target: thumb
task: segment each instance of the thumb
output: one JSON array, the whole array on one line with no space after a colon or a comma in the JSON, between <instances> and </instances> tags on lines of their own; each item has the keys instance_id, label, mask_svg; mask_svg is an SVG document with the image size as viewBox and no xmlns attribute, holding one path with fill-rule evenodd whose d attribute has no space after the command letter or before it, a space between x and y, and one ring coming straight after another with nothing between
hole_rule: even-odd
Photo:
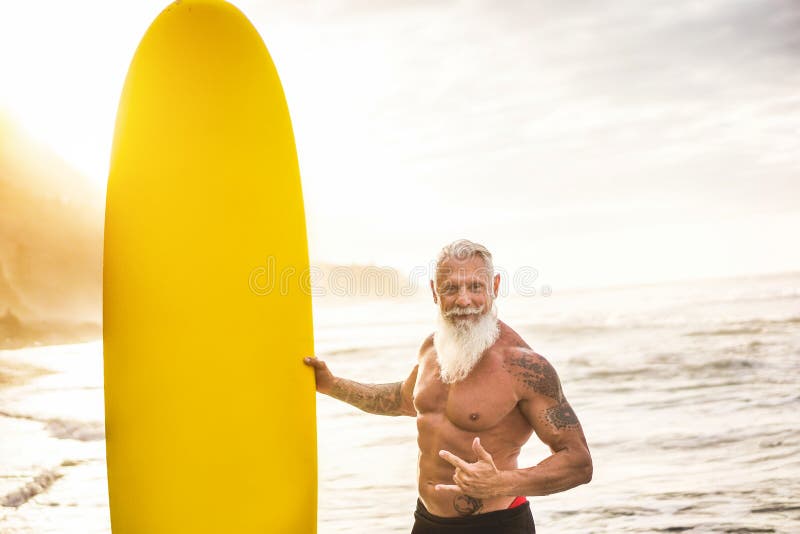
<instances>
[{"instance_id":1,"label":"thumb","mask_svg":"<svg viewBox=\"0 0 800 534\"><path fill-rule=\"evenodd\" d=\"M317 369L321 369L325 367L325 363L321 360L320 360L315 356L308 356L304 358L304 363L309 366Z\"/></svg>"}]
</instances>

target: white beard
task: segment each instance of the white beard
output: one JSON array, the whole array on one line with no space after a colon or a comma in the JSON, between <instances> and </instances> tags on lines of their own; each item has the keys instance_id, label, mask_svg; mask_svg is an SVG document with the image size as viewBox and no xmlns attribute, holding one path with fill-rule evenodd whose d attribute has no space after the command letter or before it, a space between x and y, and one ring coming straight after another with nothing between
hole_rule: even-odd
<instances>
[{"instance_id":1,"label":"white beard","mask_svg":"<svg viewBox=\"0 0 800 534\"><path fill-rule=\"evenodd\" d=\"M473 324L470 319L465 320L454 317L448 318L439 313L437 319L437 329L434 335L434 344L440 369L441 378L444 383L451 384L462 380L466 378L481 358L484 352L496 342L500 332L496 308L493 306L490 312L480 317L479 321ZM473 313L479 310L471 309Z\"/></svg>"}]
</instances>

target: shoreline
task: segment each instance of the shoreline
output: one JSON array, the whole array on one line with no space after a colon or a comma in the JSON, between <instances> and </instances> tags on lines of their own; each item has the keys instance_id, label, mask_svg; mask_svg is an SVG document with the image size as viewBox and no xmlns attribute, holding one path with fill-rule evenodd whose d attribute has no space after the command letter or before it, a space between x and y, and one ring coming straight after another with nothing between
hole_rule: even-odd
<instances>
[{"instance_id":1,"label":"shoreline","mask_svg":"<svg viewBox=\"0 0 800 534\"><path fill-rule=\"evenodd\" d=\"M4 357L4 353L9 349L0 349L0 389L6 389L24 385L39 377L51 374L58 374L58 371L44 367L38 366L25 362L12 360ZM32 347L20 347L23 349Z\"/></svg>"},{"instance_id":2,"label":"shoreline","mask_svg":"<svg viewBox=\"0 0 800 534\"><path fill-rule=\"evenodd\" d=\"M44 341L40 339L32 341L19 338L0 338L0 390L26 385L36 379L43 376L62 373L62 371L20 360L15 352L54 346L66 346L101 341L102 336L74 336L56 337L57 333ZM100 326L92 323L92 326Z\"/></svg>"},{"instance_id":3,"label":"shoreline","mask_svg":"<svg viewBox=\"0 0 800 534\"><path fill-rule=\"evenodd\" d=\"M70 322L66 321L23 321L8 312L5 316L0 317L0 352L56 345L68 345L102 340L102 323L91 321Z\"/></svg>"}]
</instances>

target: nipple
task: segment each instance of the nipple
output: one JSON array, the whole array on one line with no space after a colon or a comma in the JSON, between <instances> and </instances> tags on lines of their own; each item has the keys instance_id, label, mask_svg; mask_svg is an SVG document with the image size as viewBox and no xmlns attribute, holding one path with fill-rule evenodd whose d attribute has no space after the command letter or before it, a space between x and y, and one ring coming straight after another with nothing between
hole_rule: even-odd
<instances>
[{"instance_id":1,"label":"nipple","mask_svg":"<svg viewBox=\"0 0 800 534\"><path fill-rule=\"evenodd\" d=\"M471 413L469 417L471 421L477 421L479 418L479 414L477 413Z\"/></svg>"}]
</instances>

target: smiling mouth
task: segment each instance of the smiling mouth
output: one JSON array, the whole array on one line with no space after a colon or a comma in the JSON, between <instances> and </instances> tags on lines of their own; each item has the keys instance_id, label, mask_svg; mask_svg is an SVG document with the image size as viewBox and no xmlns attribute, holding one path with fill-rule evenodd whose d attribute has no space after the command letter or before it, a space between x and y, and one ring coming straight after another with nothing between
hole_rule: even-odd
<instances>
[{"instance_id":1,"label":"smiling mouth","mask_svg":"<svg viewBox=\"0 0 800 534\"><path fill-rule=\"evenodd\" d=\"M444 313L446 316L450 316L463 317L473 315L480 315L484 310L482 306L480 307L456 307L449 310Z\"/></svg>"},{"instance_id":2,"label":"smiling mouth","mask_svg":"<svg viewBox=\"0 0 800 534\"><path fill-rule=\"evenodd\" d=\"M476 317L480 315L479 313L453 313L448 315L451 319L463 321L468 320L473 317Z\"/></svg>"}]
</instances>

